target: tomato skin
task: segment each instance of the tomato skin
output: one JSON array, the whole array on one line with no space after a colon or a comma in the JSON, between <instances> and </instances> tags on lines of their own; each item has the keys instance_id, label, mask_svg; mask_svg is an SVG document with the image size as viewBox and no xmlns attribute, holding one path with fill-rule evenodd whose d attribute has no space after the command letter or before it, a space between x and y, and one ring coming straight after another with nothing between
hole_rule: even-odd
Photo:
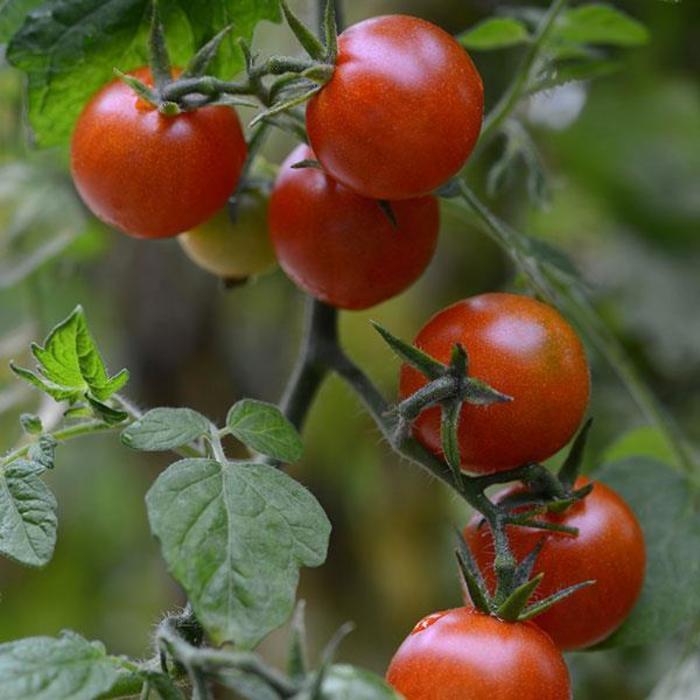
<instances>
[{"instance_id":1,"label":"tomato skin","mask_svg":"<svg viewBox=\"0 0 700 700\"><path fill-rule=\"evenodd\" d=\"M432 259L439 230L439 212L437 200L431 196L391 203L399 226L394 228L375 200L360 197L316 168L292 169L293 164L315 156L308 146L299 145L282 165L270 199L269 226L276 254L281 266L296 285L313 296L333 306L346 309L363 309L373 306L402 292L420 276Z\"/></svg>"},{"instance_id":2,"label":"tomato skin","mask_svg":"<svg viewBox=\"0 0 700 700\"><path fill-rule=\"evenodd\" d=\"M427 616L419 622L397 651L388 668L386 680L408 700L569 700L572 696L568 670L561 654L547 635L530 623L507 623L470 608L459 608Z\"/></svg>"},{"instance_id":3,"label":"tomato skin","mask_svg":"<svg viewBox=\"0 0 700 700\"><path fill-rule=\"evenodd\" d=\"M227 207L216 213L213 217L197 227L179 236L178 240L186 255L196 264L208 272L227 280L240 280L266 272L277 263L271 243L267 226L267 199L259 193L244 193L237 196L235 211L235 221L231 220Z\"/></svg>"},{"instance_id":4,"label":"tomato skin","mask_svg":"<svg viewBox=\"0 0 700 700\"><path fill-rule=\"evenodd\" d=\"M211 106L173 116L165 116L139 98L130 87L117 78L102 88L84 108L77 122L71 145L71 169L76 186L84 202L100 220L132 236L146 238L161 238L174 236L200 224L222 208L237 185L247 150L241 126L236 113L227 106ZM132 74L145 82L152 83L149 69L141 68Z\"/></svg>"},{"instance_id":5,"label":"tomato skin","mask_svg":"<svg viewBox=\"0 0 700 700\"><path fill-rule=\"evenodd\" d=\"M560 515L550 514L543 517L548 521L578 528L578 536L519 527L508 526L507 531L512 550L519 561L525 557L545 535L545 543L539 555L533 575L544 571L545 575L532 600L541 599L569 586L588 580L595 580L594 584L578 591L553 606L532 621L550 635L557 646L563 650L583 649L602 641L618 628L631 611L639 596L644 580L646 557L643 533L634 513L616 492L601 482L594 482L593 492ZM493 569L494 552L490 530L487 526L479 526L481 517L476 515L465 529L465 537L489 587L494 591L495 577ZM574 485L579 489L590 481L581 476ZM513 487L503 491L502 497L519 489Z\"/></svg>"},{"instance_id":6,"label":"tomato skin","mask_svg":"<svg viewBox=\"0 0 700 700\"><path fill-rule=\"evenodd\" d=\"M360 194L369 198L393 200L416 197L431 192L459 171L477 143L483 116L483 87L481 79L469 56L454 38L437 26L418 18L402 15L388 15L365 20L347 29L339 37L339 50L333 77L307 104L306 123L311 145L326 170L336 179Z\"/></svg>"},{"instance_id":7,"label":"tomato skin","mask_svg":"<svg viewBox=\"0 0 700 700\"><path fill-rule=\"evenodd\" d=\"M590 383L588 366L583 347L575 332L556 309L528 297L505 293L487 293L461 301L439 312L425 325L416 338L415 345L440 361L448 363L454 343L461 343L469 355L469 374L511 397L513 401L485 406L463 404L458 434L463 469L483 473L489 473L544 460L560 450L571 438L582 420L588 403ZM442 455L440 435L440 409L433 407L422 412L414 424L413 433L422 444L437 455ZM401 369L399 393L405 399L426 383L425 376L405 364Z\"/></svg>"}]
</instances>

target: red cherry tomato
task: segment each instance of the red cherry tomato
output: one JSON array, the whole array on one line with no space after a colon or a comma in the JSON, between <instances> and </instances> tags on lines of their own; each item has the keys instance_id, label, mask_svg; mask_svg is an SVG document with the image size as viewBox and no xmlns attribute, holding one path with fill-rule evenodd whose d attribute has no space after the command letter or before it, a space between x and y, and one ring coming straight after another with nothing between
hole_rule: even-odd
<instances>
[{"instance_id":1,"label":"red cherry tomato","mask_svg":"<svg viewBox=\"0 0 700 700\"><path fill-rule=\"evenodd\" d=\"M569 700L572 696L568 671L562 656L549 637L531 623L507 623L469 608L460 608L430 615L419 622L397 651L387 671L387 681L408 700Z\"/></svg>"},{"instance_id":2,"label":"red cherry tomato","mask_svg":"<svg viewBox=\"0 0 700 700\"><path fill-rule=\"evenodd\" d=\"M575 592L534 619L535 623L549 634L562 650L580 649L594 645L609 636L627 617L638 598L643 585L646 557L643 533L635 516L623 499L613 490L600 482L594 482L593 491L582 501L577 503L561 514L547 514L546 520L579 529L577 536L528 528L508 526L508 537L515 556L521 561L544 536L545 542L534 569L535 574L544 572L544 578L534 595L540 599L585 580L595 580L594 584ZM494 550L489 527L480 524L481 516L476 516L465 529L465 538L489 586L494 590L495 578L493 568ZM575 485L578 489L588 483L587 479L579 478ZM514 487L503 492L502 497L518 490Z\"/></svg>"},{"instance_id":3,"label":"red cherry tomato","mask_svg":"<svg viewBox=\"0 0 700 700\"><path fill-rule=\"evenodd\" d=\"M459 343L466 349L469 357L469 374L512 398L511 402L479 406L465 403L462 409L458 434L463 469L488 473L544 460L558 451L570 440L583 418L589 398L589 371L583 347L575 332L556 309L528 297L505 293L488 293L461 301L441 311L427 323L416 338L415 345L439 361L448 362L454 344ZM441 455L440 408L432 407L422 412L414 424L414 436L434 454ZM401 369L400 396L404 399L426 384L425 376L405 364Z\"/></svg>"},{"instance_id":4,"label":"red cherry tomato","mask_svg":"<svg viewBox=\"0 0 700 700\"><path fill-rule=\"evenodd\" d=\"M246 155L246 145L237 114L227 106L211 106L173 116L165 116L137 96L131 88L118 79L103 87L84 108L78 120L72 139L71 164L74 181L82 198L95 215L106 223L132 236L147 238L171 237L199 225L224 206L237 184ZM132 74L150 85L150 70L142 68Z\"/></svg>"},{"instance_id":5,"label":"red cherry tomato","mask_svg":"<svg viewBox=\"0 0 700 700\"><path fill-rule=\"evenodd\" d=\"M409 286L421 275L433 256L439 228L439 211L436 199L431 196L391 203L398 224L395 229L376 201L360 197L316 168L292 169L292 164L315 157L306 145L299 145L282 165L271 196L269 208L269 226L275 251L281 267L298 286L313 296L333 306L348 309L361 309L370 307L397 295Z\"/></svg>"},{"instance_id":6,"label":"red cherry tomato","mask_svg":"<svg viewBox=\"0 0 700 700\"><path fill-rule=\"evenodd\" d=\"M334 76L308 104L306 122L310 143L324 167L333 177L363 196L379 199L397 200L427 194L445 182L461 168L472 151L479 135L483 113L483 88L481 79L468 54L452 36L433 24L411 16L391 15L366 20L351 27L340 35Z\"/></svg>"}]
</instances>

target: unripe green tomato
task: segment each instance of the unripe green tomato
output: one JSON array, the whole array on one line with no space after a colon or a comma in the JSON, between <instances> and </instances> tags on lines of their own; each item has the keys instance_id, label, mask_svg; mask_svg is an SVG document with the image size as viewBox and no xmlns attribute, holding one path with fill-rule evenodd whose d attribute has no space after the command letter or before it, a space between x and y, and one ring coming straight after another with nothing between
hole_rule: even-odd
<instances>
[{"instance_id":1,"label":"unripe green tomato","mask_svg":"<svg viewBox=\"0 0 700 700\"><path fill-rule=\"evenodd\" d=\"M275 265L276 260L268 232L267 221L267 198L258 193L246 193L238 196L234 219L232 220L227 208L222 209L206 222L177 238L187 256L196 264L211 273L227 280L240 280L266 272Z\"/></svg>"}]
</instances>

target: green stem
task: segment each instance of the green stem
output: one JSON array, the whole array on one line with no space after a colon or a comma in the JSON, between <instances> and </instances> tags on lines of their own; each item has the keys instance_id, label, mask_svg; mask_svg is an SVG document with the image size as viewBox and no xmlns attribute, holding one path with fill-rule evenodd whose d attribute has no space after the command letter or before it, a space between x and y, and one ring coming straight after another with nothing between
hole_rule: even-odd
<instances>
[{"instance_id":1,"label":"green stem","mask_svg":"<svg viewBox=\"0 0 700 700\"><path fill-rule=\"evenodd\" d=\"M309 409L327 372L327 368L321 360L322 346L335 343L337 339L337 310L309 297L306 304L306 316L303 346L279 405L282 412L298 430L302 428Z\"/></svg>"},{"instance_id":2,"label":"green stem","mask_svg":"<svg viewBox=\"0 0 700 700\"><path fill-rule=\"evenodd\" d=\"M542 19L517 71L511 84L491 112L486 116L478 145L480 150L497 134L503 124L517 106L527 89L533 68L537 61L546 42L557 18L566 5L568 0L554 0Z\"/></svg>"}]
</instances>

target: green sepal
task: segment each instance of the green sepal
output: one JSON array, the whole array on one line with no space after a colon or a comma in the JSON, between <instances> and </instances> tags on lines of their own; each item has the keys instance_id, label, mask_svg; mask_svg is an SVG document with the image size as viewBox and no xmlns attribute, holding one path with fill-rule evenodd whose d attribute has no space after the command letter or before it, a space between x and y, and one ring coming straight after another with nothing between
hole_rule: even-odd
<instances>
[{"instance_id":1,"label":"green sepal","mask_svg":"<svg viewBox=\"0 0 700 700\"><path fill-rule=\"evenodd\" d=\"M301 73L301 77L311 81L320 85L324 85L332 78L334 71L334 66L323 63L313 65L307 68Z\"/></svg>"},{"instance_id":2,"label":"green sepal","mask_svg":"<svg viewBox=\"0 0 700 700\"><path fill-rule=\"evenodd\" d=\"M594 579L573 585L553 594L542 600L529 606L522 611L518 618L519 621L526 621L531 619L542 613L555 604L579 590L595 583Z\"/></svg>"},{"instance_id":3,"label":"green sepal","mask_svg":"<svg viewBox=\"0 0 700 700\"><path fill-rule=\"evenodd\" d=\"M544 577L544 571L514 589L506 599L497 609L495 613L498 617L506 621L514 621L519 620L521 615L531 596L539 585Z\"/></svg>"},{"instance_id":4,"label":"green sepal","mask_svg":"<svg viewBox=\"0 0 700 700\"><path fill-rule=\"evenodd\" d=\"M310 29L295 15L289 7L286 0L280 0L280 4L282 8L285 18L290 28L301 45L310 57L315 60L324 60L326 53L326 48Z\"/></svg>"},{"instance_id":5,"label":"green sepal","mask_svg":"<svg viewBox=\"0 0 700 700\"><path fill-rule=\"evenodd\" d=\"M587 440L592 423L592 419L590 417L578 433L558 474L559 479L563 487L568 491L572 488L580 472Z\"/></svg>"},{"instance_id":6,"label":"green sepal","mask_svg":"<svg viewBox=\"0 0 700 700\"><path fill-rule=\"evenodd\" d=\"M334 65L336 60L338 51L337 32L337 25L334 0L325 0L323 16L323 28L325 48L325 60Z\"/></svg>"},{"instance_id":7,"label":"green sepal","mask_svg":"<svg viewBox=\"0 0 700 700\"><path fill-rule=\"evenodd\" d=\"M153 90L140 80L131 75L124 73L115 67L113 70L115 76L121 80L133 90L139 97L155 107L158 107L159 103L159 99L154 90Z\"/></svg>"},{"instance_id":8,"label":"green sepal","mask_svg":"<svg viewBox=\"0 0 700 700\"><path fill-rule=\"evenodd\" d=\"M158 0L151 0L151 7L152 11L148 45L149 45L149 64L155 85L159 91L168 84L172 79L172 72L170 60L166 44L164 28L160 16L158 5Z\"/></svg>"},{"instance_id":9,"label":"green sepal","mask_svg":"<svg viewBox=\"0 0 700 700\"><path fill-rule=\"evenodd\" d=\"M224 38L230 33L233 28L233 24L229 24L220 31L210 40L205 45L200 48L188 63L180 78L184 79L194 77L199 77L204 75L211 62L215 57ZM247 46L247 42L241 40L238 44ZM244 57L247 52L244 51ZM248 49L248 56L250 55Z\"/></svg>"},{"instance_id":10,"label":"green sepal","mask_svg":"<svg viewBox=\"0 0 700 700\"><path fill-rule=\"evenodd\" d=\"M512 525L517 526L543 530L565 534L573 536L577 536L579 532L577 528L564 525L558 523L554 523L544 520L539 520L533 516L540 513L542 509L536 511L532 511L521 515L509 516L507 522Z\"/></svg>"},{"instance_id":11,"label":"green sepal","mask_svg":"<svg viewBox=\"0 0 700 700\"><path fill-rule=\"evenodd\" d=\"M250 126L252 127L267 118L277 115L305 102L319 92L322 87L321 85L315 85L312 88L296 96L281 102L257 114L254 119L250 122Z\"/></svg>"},{"instance_id":12,"label":"green sepal","mask_svg":"<svg viewBox=\"0 0 700 700\"><path fill-rule=\"evenodd\" d=\"M394 209L389 201L385 200L377 200L377 203L381 211L387 219L391 225L393 229L398 229L398 221Z\"/></svg>"},{"instance_id":13,"label":"green sepal","mask_svg":"<svg viewBox=\"0 0 700 700\"><path fill-rule=\"evenodd\" d=\"M489 597L482 575L477 566L461 532L457 531L457 540L458 546L456 554L459 570L472 602L477 609L486 613L491 613Z\"/></svg>"},{"instance_id":14,"label":"green sepal","mask_svg":"<svg viewBox=\"0 0 700 700\"><path fill-rule=\"evenodd\" d=\"M310 168L314 169L323 170L323 169L319 161L312 159L304 159L291 165L291 169L303 169Z\"/></svg>"},{"instance_id":15,"label":"green sepal","mask_svg":"<svg viewBox=\"0 0 700 700\"><path fill-rule=\"evenodd\" d=\"M516 568L513 579L514 585L519 586L525 584L530 578L537 560L546 541L546 537L542 536L533 549L519 563Z\"/></svg>"},{"instance_id":16,"label":"green sepal","mask_svg":"<svg viewBox=\"0 0 700 700\"><path fill-rule=\"evenodd\" d=\"M434 380L444 375L447 367L416 347L408 344L396 337L378 323L371 320L372 325L397 355L404 361L422 373L429 379Z\"/></svg>"},{"instance_id":17,"label":"green sepal","mask_svg":"<svg viewBox=\"0 0 700 700\"><path fill-rule=\"evenodd\" d=\"M468 373L469 361L467 351L460 343L456 343L453 347L449 367L450 373L458 379L463 379Z\"/></svg>"},{"instance_id":18,"label":"green sepal","mask_svg":"<svg viewBox=\"0 0 700 700\"><path fill-rule=\"evenodd\" d=\"M486 406L498 403L506 403L512 401L514 398L495 389L480 379L473 377L469 377L465 382L462 394L463 400L472 405Z\"/></svg>"}]
</instances>

